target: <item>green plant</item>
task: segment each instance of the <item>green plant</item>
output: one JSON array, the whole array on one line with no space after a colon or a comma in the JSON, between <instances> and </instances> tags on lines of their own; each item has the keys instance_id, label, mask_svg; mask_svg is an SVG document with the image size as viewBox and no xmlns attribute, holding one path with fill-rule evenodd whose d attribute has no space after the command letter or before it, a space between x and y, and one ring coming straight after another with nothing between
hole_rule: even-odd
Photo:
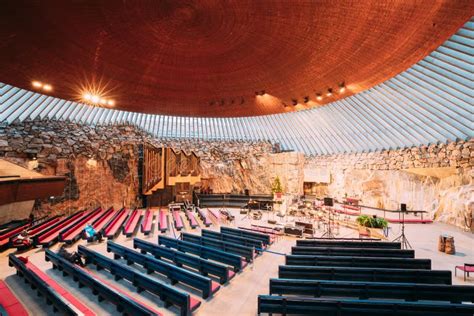
<instances>
[{"instance_id":1,"label":"green plant","mask_svg":"<svg viewBox=\"0 0 474 316\"><path fill-rule=\"evenodd\" d=\"M388 222L383 218L374 216L364 215L359 215L356 220L358 224L365 227L374 228L384 228L388 226Z\"/></svg>"},{"instance_id":2,"label":"green plant","mask_svg":"<svg viewBox=\"0 0 474 316\"><path fill-rule=\"evenodd\" d=\"M281 193L283 192L283 188L282 187L281 182L278 176L274 179L272 186L272 193Z\"/></svg>"}]
</instances>

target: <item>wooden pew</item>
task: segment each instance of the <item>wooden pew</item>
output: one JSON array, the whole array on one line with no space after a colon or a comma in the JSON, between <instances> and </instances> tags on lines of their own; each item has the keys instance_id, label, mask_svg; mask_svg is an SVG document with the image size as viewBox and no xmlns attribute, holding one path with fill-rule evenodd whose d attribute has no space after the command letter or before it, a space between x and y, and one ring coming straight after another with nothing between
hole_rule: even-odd
<instances>
[{"instance_id":1,"label":"wooden pew","mask_svg":"<svg viewBox=\"0 0 474 316\"><path fill-rule=\"evenodd\" d=\"M259 233L257 232L244 230L221 226L220 231L221 233L235 235L242 237L255 239L260 240L262 241L264 245L268 246L269 245L273 242L268 234Z\"/></svg>"},{"instance_id":2,"label":"wooden pew","mask_svg":"<svg viewBox=\"0 0 474 316\"><path fill-rule=\"evenodd\" d=\"M434 302L399 302L379 300L375 301L344 299L331 299L299 297L287 297L279 296L259 295L258 300L258 314L263 313L276 313L285 315L292 314L320 316L335 315L367 316L384 315L411 316L418 315L422 316L431 315L429 316L453 315L472 316L474 312L474 305L462 304L450 304Z\"/></svg>"},{"instance_id":3,"label":"wooden pew","mask_svg":"<svg viewBox=\"0 0 474 316\"><path fill-rule=\"evenodd\" d=\"M347 281L322 280L283 279L272 278L270 281L270 295L308 295L316 297L347 297L363 299L398 299L410 301L426 300L433 301L445 301L453 303L470 302L474 302L474 286L434 284L400 283Z\"/></svg>"},{"instance_id":4,"label":"wooden pew","mask_svg":"<svg viewBox=\"0 0 474 316\"><path fill-rule=\"evenodd\" d=\"M71 244L79 240L84 232L85 225L89 222L91 223L101 215L103 210L99 207L94 210L90 212L87 212L79 219L70 226L66 228L59 233L59 240L68 244Z\"/></svg>"},{"instance_id":5,"label":"wooden pew","mask_svg":"<svg viewBox=\"0 0 474 316\"><path fill-rule=\"evenodd\" d=\"M53 306L54 311L58 311L66 315L77 315L78 311L84 315L94 315L96 314L85 305L74 297L74 295L67 291L52 279L30 262L25 262L27 259L20 258L10 253L9 258L9 266L15 267L19 276L24 277L26 282L30 283L31 287L37 291L41 295L45 298L48 304Z\"/></svg>"},{"instance_id":6,"label":"wooden pew","mask_svg":"<svg viewBox=\"0 0 474 316\"><path fill-rule=\"evenodd\" d=\"M237 272L244 268L248 263L244 260L243 260L241 256L230 253L225 252L215 248L208 247L193 243L185 241L174 239L166 236L160 235L158 238L158 242L159 244L167 247L176 249L183 252L188 252L200 256L201 258L208 259L227 264L233 267L234 271Z\"/></svg>"},{"instance_id":7,"label":"wooden pew","mask_svg":"<svg viewBox=\"0 0 474 316\"><path fill-rule=\"evenodd\" d=\"M346 267L362 267L383 268L418 269L424 269L431 270L431 259L425 259L400 258L370 257L342 256L328 256L306 255L286 255L285 264L288 265L311 266L323 266Z\"/></svg>"},{"instance_id":8,"label":"wooden pew","mask_svg":"<svg viewBox=\"0 0 474 316\"><path fill-rule=\"evenodd\" d=\"M161 232L161 233L165 233L168 229L168 217L165 212L165 211L160 209L159 214L159 228Z\"/></svg>"},{"instance_id":9,"label":"wooden pew","mask_svg":"<svg viewBox=\"0 0 474 316\"><path fill-rule=\"evenodd\" d=\"M84 215L85 211L79 211L56 223L39 234L33 237L33 245L35 246L42 245L44 249L45 247L49 247L58 241L60 232L74 223L80 218Z\"/></svg>"},{"instance_id":10,"label":"wooden pew","mask_svg":"<svg viewBox=\"0 0 474 316\"><path fill-rule=\"evenodd\" d=\"M180 211L176 210L172 211L173 220L175 227L177 231L181 231L183 229L184 225L183 223L180 215Z\"/></svg>"},{"instance_id":11,"label":"wooden pew","mask_svg":"<svg viewBox=\"0 0 474 316\"><path fill-rule=\"evenodd\" d=\"M415 257L414 250L408 249L403 250L393 249L382 249L360 248L349 248L327 247L292 247L292 255L314 255L337 256L349 256L372 257L382 257L413 258Z\"/></svg>"},{"instance_id":12,"label":"wooden pew","mask_svg":"<svg viewBox=\"0 0 474 316\"><path fill-rule=\"evenodd\" d=\"M243 246L235 243L209 238L187 233L182 233L181 236L182 240L213 248L219 249L223 251L233 253L241 256L245 258L249 262L253 261L255 254L255 248L253 247Z\"/></svg>"},{"instance_id":13,"label":"wooden pew","mask_svg":"<svg viewBox=\"0 0 474 316\"><path fill-rule=\"evenodd\" d=\"M218 277L221 284L225 284L236 274L226 266L216 262L211 261L192 255L173 249L151 243L140 239L134 238L134 248L139 248L142 254L149 253L158 259L164 258L173 262L180 267L184 265L192 268L198 271L202 274L206 276L210 274Z\"/></svg>"},{"instance_id":14,"label":"wooden pew","mask_svg":"<svg viewBox=\"0 0 474 316\"><path fill-rule=\"evenodd\" d=\"M212 224L211 220L209 218L204 212L201 208L196 207L197 213L199 217L203 222L206 227L210 227Z\"/></svg>"},{"instance_id":15,"label":"wooden pew","mask_svg":"<svg viewBox=\"0 0 474 316\"><path fill-rule=\"evenodd\" d=\"M214 282L209 278L182 268L170 263L142 254L113 242L108 240L107 247L107 252L114 252L114 259L119 259L122 257L126 260L128 265L135 263L144 267L148 273L156 272L164 275L171 280L172 285L173 284L180 282L202 291L202 297L206 299L216 292L221 287L215 282Z\"/></svg>"},{"instance_id":16,"label":"wooden pew","mask_svg":"<svg viewBox=\"0 0 474 316\"><path fill-rule=\"evenodd\" d=\"M18 299L8 286L3 280L0 280L0 315L28 316L29 315L27 311L23 305Z\"/></svg>"},{"instance_id":17,"label":"wooden pew","mask_svg":"<svg viewBox=\"0 0 474 316\"><path fill-rule=\"evenodd\" d=\"M138 209L134 209L128 219L123 226L123 234L127 237L131 237L137 233L142 217L142 210Z\"/></svg>"},{"instance_id":18,"label":"wooden pew","mask_svg":"<svg viewBox=\"0 0 474 316\"><path fill-rule=\"evenodd\" d=\"M220 240L239 244L250 247L254 247L258 251L262 251L264 248L263 241L259 240L233 235L221 233L209 230L203 229L202 229L201 233L203 237L211 238Z\"/></svg>"},{"instance_id":19,"label":"wooden pew","mask_svg":"<svg viewBox=\"0 0 474 316\"><path fill-rule=\"evenodd\" d=\"M87 286L91 289L93 294L98 296L99 302L106 300L116 305L117 311L124 314L141 316L160 315L162 314L139 301L138 301L123 291L120 290L107 282L103 279L78 266L71 263L50 250L48 248L45 253L45 257L46 261L51 261L53 265L53 269L58 269L63 272L63 276L71 275L74 281L78 282L79 287Z\"/></svg>"},{"instance_id":20,"label":"wooden pew","mask_svg":"<svg viewBox=\"0 0 474 316\"><path fill-rule=\"evenodd\" d=\"M381 282L410 283L437 284L445 284L450 285L452 281L451 271L434 270L404 269L365 268L340 267L306 266L281 266L279 268L279 278L291 279L334 280L359 281Z\"/></svg>"},{"instance_id":21,"label":"wooden pew","mask_svg":"<svg viewBox=\"0 0 474 316\"><path fill-rule=\"evenodd\" d=\"M103 228L106 227L109 222L113 219L116 214L113 207L111 207L106 211L98 218L92 223L92 225L96 232L100 232L103 231ZM83 239L87 239L88 242L92 242L96 238L92 237L87 238L85 234L81 234L83 235Z\"/></svg>"},{"instance_id":22,"label":"wooden pew","mask_svg":"<svg viewBox=\"0 0 474 316\"><path fill-rule=\"evenodd\" d=\"M187 218L192 229L194 229L199 226L194 216L190 210L185 210L185 214Z\"/></svg>"},{"instance_id":23,"label":"wooden pew","mask_svg":"<svg viewBox=\"0 0 474 316\"><path fill-rule=\"evenodd\" d=\"M113 239L117 237L120 233L122 227L129 216L129 210L125 208L122 208L110 221L103 229L103 235L107 237L109 239Z\"/></svg>"},{"instance_id":24,"label":"wooden pew","mask_svg":"<svg viewBox=\"0 0 474 316\"><path fill-rule=\"evenodd\" d=\"M62 218L62 215L59 215L52 217L43 222L28 228L28 234L32 242L35 237L36 236L41 234L46 231L52 226L59 222ZM15 236L10 237L9 244L13 247L15 247L19 250L25 250L30 247L34 245L32 244L29 246L25 247L24 245L15 245L16 242L18 238L18 235L13 235Z\"/></svg>"},{"instance_id":25,"label":"wooden pew","mask_svg":"<svg viewBox=\"0 0 474 316\"><path fill-rule=\"evenodd\" d=\"M144 215L143 220L141 224L141 232L145 235L147 236L148 235L153 231L153 223L155 216L155 214L153 210L149 209L147 209Z\"/></svg>"},{"instance_id":26,"label":"wooden pew","mask_svg":"<svg viewBox=\"0 0 474 316\"><path fill-rule=\"evenodd\" d=\"M389 249L401 249L401 242L396 242L368 241L370 242L362 241L347 241L317 240L305 239L301 239L296 241L296 246L313 247L329 247L352 248L366 248Z\"/></svg>"},{"instance_id":27,"label":"wooden pew","mask_svg":"<svg viewBox=\"0 0 474 316\"><path fill-rule=\"evenodd\" d=\"M115 280L125 279L129 281L136 287L138 292L145 290L160 297L161 300L165 302L165 306L168 307L172 305L177 305L180 309L180 314L183 316L189 314L200 306L201 302L191 297L190 295L147 275L136 270L132 269L127 266L83 246L79 244L78 251L79 253L86 258L86 263L92 263L96 265L98 269L105 269L115 276Z\"/></svg>"}]
</instances>

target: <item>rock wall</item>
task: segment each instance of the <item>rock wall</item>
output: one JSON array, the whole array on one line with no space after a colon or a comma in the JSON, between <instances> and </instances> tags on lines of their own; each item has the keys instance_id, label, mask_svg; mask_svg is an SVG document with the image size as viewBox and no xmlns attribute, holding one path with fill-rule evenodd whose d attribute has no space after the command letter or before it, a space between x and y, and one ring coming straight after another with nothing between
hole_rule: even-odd
<instances>
[{"instance_id":1,"label":"rock wall","mask_svg":"<svg viewBox=\"0 0 474 316\"><path fill-rule=\"evenodd\" d=\"M133 207L138 205L138 144L146 140L156 145L196 152L201 158L203 184L210 186L215 193L239 193L248 188L252 194L270 194L274 177L279 176L286 193L303 194L304 170L322 170L330 173L330 183L318 183L318 193L340 198L345 195L362 197L364 204L391 209L397 209L401 201L407 203L409 208L428 211L436 219L462 227L467 227L470 218L474 212L474 186L473 182L474 150L474 140L379 152L311 157L296 152L274 153L274 145L267 142L246 142L155 139L131 126L84 126L73 123L40 120L0 126L0 156L15 163L48 175L64 175L69 179L64 195L36 204L39 211L62 213L99 205L119 207L123 205ZM36 155L37 160L32 161L32 155Z\"/></svg>"},{"instance_id":2,"label":"rock wall","mask_svg":"<svg viewBox=\"0 0 474 316\"><path fill-rule=\"evenodd\" d=\"M334 197L341 199L344 195L362 197L362 203L366 205L390 209L399 209L399 203L406 203L409 209L426 211L430 213L431 218L458 226L467 229L470 225L470 220L474 213L474 184L473 180L474 172L474 140L460 141L447 144L434 144L427 146L379 152L312 157L306 160L305 168L330 170L331 180L326 189Z\"/></svg>"}]
</instances>

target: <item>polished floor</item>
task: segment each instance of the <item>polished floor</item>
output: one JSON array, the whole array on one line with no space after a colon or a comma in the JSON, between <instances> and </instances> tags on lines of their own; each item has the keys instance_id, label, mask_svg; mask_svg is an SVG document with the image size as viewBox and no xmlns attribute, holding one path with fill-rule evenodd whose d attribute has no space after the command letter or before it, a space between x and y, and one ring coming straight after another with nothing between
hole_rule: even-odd
<instances>
[{"instance_id":1,"label":"polished floor","mask_svg":"<svg viewBox=\"0 0 474 316\"><path fill-rule=\"evenodd\" d=\"M278 265L284 264L284 253L289 253L291 248L295 243L295 237L284 237L270 247L270 251L256 258L255 262L246 268L228 283L222 287L214 296L206 300L201 299L199 293L180 284L176 285L189 292L197 298L202 300L202 304L194 314L198 316L231 315L257 315L257 294L268 294L269 278L277 277ZM465 284L474 285L474 275L464 283L462 276L454 277L454 266L466 263L474 263L474 234L461 231L455 227L439 223L432 224L414 224L406 225L406 234L410 243L416 251L416 258L431 258L433 269L448 270L453 271L453 284ZM98 303L97 299L87 287L79 289L71 277L64 277L57 270L53 270L50 262L44 261L44 251L40 249L33 249L21 255L28 256L30 260L88 305L100 315L116 315L115 306L107 302ZM7 283L14 291L32 315L52 315L52 308L46 305L43 299L37 297L34 291L15 275L15 269L8 266L8 255L13 250L9 250L0 254L0 278L5 279ZM156 307L165 315L178 315L178 308L166 309L158 298L151 294L144 292L138 294L129 282L122 280L116 283L121 288L129 290L132 295L149 304ZM449 234L455 238L456 254L451 256L437 251L438 238L439 234ZM239 214L238 210L230 210L236 217L236 221L229 226L247 226L258 223L264 225L270 216L265 213L261 221L250 220ZM341 229L337 237L356 237L356 232L349 229ZM88 244L93 249L106 254L111 257L106 251L105 243ZM121 235L116 241L126 246L132 247L132 239ZM137 237L156 242L158 233L155 226L155 230L153 235L147 237L138 232ZM389 239L396 237L400 232L400 226L392 224ZM97 271L91 265L90 268L111 282L115 282L109 273L102 271ZM186 231L199 234L199 228L193 230L186 226ZM154 273L156 278L168 283L166 279ZM86 243L81 240L69 249L74 250L78 244ZM289 216L285 222L290 223L296 219ZM318 231L315 236L319 236L324 232ZM217 226L213 225L211 229L219 230ZM56 245L51 249L56 250L60 245ZM174 236L174 232L170 232L166 235Z\"/></svg>"}]
</instances>

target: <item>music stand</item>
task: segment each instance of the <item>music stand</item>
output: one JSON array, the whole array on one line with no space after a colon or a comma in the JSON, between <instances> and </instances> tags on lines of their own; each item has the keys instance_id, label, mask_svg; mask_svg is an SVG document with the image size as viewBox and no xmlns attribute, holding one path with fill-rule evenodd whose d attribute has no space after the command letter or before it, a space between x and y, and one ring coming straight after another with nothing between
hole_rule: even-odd
<instances>
[{"instance_id":1,"label":"music stand","mask_svg":"<svg viewBox=\"0 0 474 316\"><path fill-rule=\"evenodd\" d=\"M333 199L331 198L324 198L324 206L327 211L328 215L328 223L326 231L320 236L322 237L331 238L335 238L334 234L332 233L331 224L331 209L325 207L332 207L333 205Z\"/></svg>"},{"instance_id":2,"label":"music stand","mask_svg":"<svg viewBox=\"0 0 474 316\"><path fill-rule=\"evenodd\" d=\"M402 216L402 220L401 224L402 224L401 230L401 234L393 240L391 241L396 242L400 242L401 244L401 248L404 249L412 249L412 247L407 238L405 234L405 220L406 204L401 204L401 209L400 211Z\"/></svg>"}]
</instances>

